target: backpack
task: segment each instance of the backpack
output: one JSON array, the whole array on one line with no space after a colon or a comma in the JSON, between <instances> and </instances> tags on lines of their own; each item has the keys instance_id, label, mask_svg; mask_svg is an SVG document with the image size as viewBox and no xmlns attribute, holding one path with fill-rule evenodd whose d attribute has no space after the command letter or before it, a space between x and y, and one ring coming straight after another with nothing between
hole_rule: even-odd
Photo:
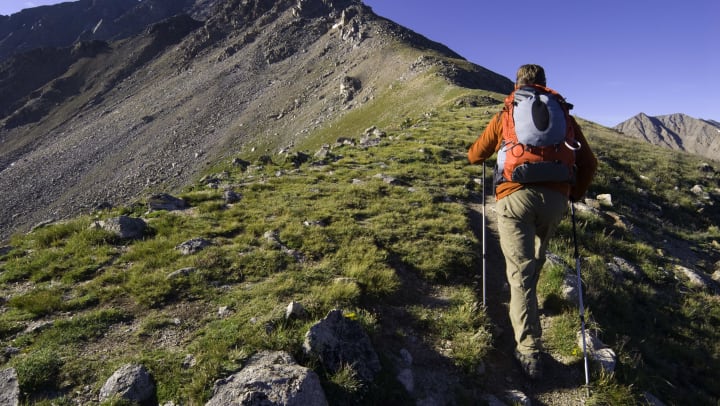
<instances>
[{"instance_id":1,"label":"backpack","mask_svg":"<svg viewBox=\"0 0 720 406\"><path fill-rule=\"evenodd\" d=\"M566 182L573 185L575 181L575 153L581 146L575 139L573 127L570 121L569 111L573 106L555 91L546 87L534 85L518 88L506 98L503 117L503 138L498 154L495 172L495 184L510 181L522 184L544 182Z\"/></svg>"}]
</instances>

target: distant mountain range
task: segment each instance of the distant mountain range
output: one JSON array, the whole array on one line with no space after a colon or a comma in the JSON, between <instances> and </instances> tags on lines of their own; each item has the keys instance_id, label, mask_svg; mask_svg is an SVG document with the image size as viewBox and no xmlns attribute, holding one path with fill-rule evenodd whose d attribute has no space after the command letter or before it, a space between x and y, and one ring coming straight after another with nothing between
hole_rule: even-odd
<instances>
[{"instance_id":1,"label":"distant mountain range","mask_svg":"<svg viewBox=\"0 0 720 406\"><path fill-rule=\"evenodd\" d=\"M716 160L720 159L720 121L697 119L681 113L653 117L641 113L613 127L618 131L628 136L640 139L656 145L704 156Z\"/></svg>"},{"instance_id":2,"label":"distant mountain range","mask_svg":"<svg viewBox=\"0 0 720 406\"><path fill-rule=\"evenodd\" d=\"M81 0L49 6L25 9L10 16L0 16L0 61L14 54L38 48L57 47L66 47L82 40L115 40L138 34L149 25L179 13L190 13L197 12L198 8L193 9L196 0L147 0L143 1L131 0Z\"/></svg>"}]
</instances>

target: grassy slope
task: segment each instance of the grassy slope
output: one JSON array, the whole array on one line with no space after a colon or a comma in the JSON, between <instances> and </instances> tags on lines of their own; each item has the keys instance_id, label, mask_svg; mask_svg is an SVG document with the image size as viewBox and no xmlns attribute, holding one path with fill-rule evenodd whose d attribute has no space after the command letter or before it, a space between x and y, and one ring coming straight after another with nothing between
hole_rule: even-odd
<instances>
[{"instance_id":1,"label":"grassy slope","mask_svg":"<svg viewBox=\"0 0 720 406\"><path fill-rule=\"evenodd\" d=\"M0 257L0 291L7 300L0 314L0 343L21 349L0 367L16 366L23 389L39 400L47 396L40 388L57 387L68 401L87 384L94 394L116 367L130 360L145 363L157 378L159 402L172 400L198 403L208 398L213 381L238 369L249 355L262 348L284 349L319 370L332 401L404 398L388 372L369 388L360 389L344 374L328 374L301 354L302 337L312 323L336 307L356 316L378 342L388 329L377 310L385 304L402 307L411 318L397 330L416 331L425 343L450 359L464 383L483 386L471 373L491 348L489 321L477 308L472 275L478 267L479 244L468 218L469 202L477 189L471 180L479 172L466 164L465 151L499 106L457 107L454 102L464 96L502 96L453 88L431 74L415 82L394 84L370 103L309 138L301 148L310 151L341 136L358 138L364 129L375 124L387 133L378 147L336 146L322 166L316 159L297 166L283 156L240 156L253 164L246 169L230 164L216 166L217 189L201 181L180 195L193 205L189 211L147 213L141 204L42 228L12 239L13 250ZM584 127L603 164L590 194L612 193L615 205L611 210L626 222L622 228L605 216L579 215L579 228L591 325L600 329L603 340L619 353L620 364L614 377L593 376L595 403L630 404L645 390L672 404L690 399L695 404L715 404L720 396L711 377L720 367L718 295L688 286L671 272L674 261L662 240L681 239L696 253L694 267L709 270L718 256L718 208L706 202L700 217L698 201L688 190L696 183L718 188L718 177L704 178L696 158L618 138L607 129L588 123ZM146 217L154 233L143 241L123 242L89 226L92 221L122 214ZM574 345L577 311L573 303L555 303L554 328L547 332L555 351L577 360L578 350ZM643 279L614 281L604 266L618 255L635 264L646 275ZM565 220L551 249L572 264L570 224ZM202 236L214 245L196 254L183 257L175 247L184 241ZM293 299L303 304L311 315L307 320L284 322L284 308ZM425 292L410 280L442 290L443 303L430 306L413 296ZM546 298L557 294L557 269L549 266L542 288ZM242 194L241 202L226 206L221 195L225 187ZM171 272L190 266L196 270L185 276L167 278ZM182 368L186 354L193 354L195 367ZM230 312L219 318L216 310L225 305ZM266 237L272 231L286 249ZM389 184L378 176L395 178ZM46 321L42 328L26 328Z\"/></svg>"}]
</instances>

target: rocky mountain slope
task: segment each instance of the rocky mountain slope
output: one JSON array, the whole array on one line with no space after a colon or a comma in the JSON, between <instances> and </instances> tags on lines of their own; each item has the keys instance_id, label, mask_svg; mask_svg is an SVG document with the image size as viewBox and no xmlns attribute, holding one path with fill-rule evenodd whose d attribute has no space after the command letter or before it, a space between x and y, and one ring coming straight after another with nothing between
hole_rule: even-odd
<instances>
[{"instance_id":1,"label":"rocky mountain slope","mask_svg":"<svg viewBox=\"0 0 720 406\"><path fill-rule=\"evenodd\" d=\"M147 0L140 2L136 0L80 0L49 6L31 8L23 10L10 16L0 16L0 61L21 52L41 48L67 47L79 41L100 40L116 40L140 33L149 25L182 12L192 13L195 0Z\"/></svg>"},{"instance_id":2,"label":"rocky mountain slope","mask_svg":"<svg viewBox=\"0 0 720 406\"><path fill-rule=\"evenodd\" d=\"M684 114L672 114L653 117L641 113L616 126L615 129L628 136L646 141L652 144L704 156L713 159L718 159L720 155L720 123L710 120L697 119Z\"/></svg>"},{"instance_id":3,"label":"rocky mountain slope","mask_svg":"<svg viewBox=\"0 0 720 406\"><path fill-rule=\"evenodd\" d=\"M498 109L512 82L464 60L445 48L375 15L358 1L307 0L303 1L227 0L155 23L137 35L115 40L94 40L20 54L7 60L13 75L55 61L65 61L37 87L15 92L0 120L0 217L3 233L23 230L43 220L61 219L0 243L0 384L0 401L40 404L113 404L112 394L156 404L227 404L217 392L250 382L254 389L232 397L263 402L270 392L287 394L313 380L313 393L341 405L584 404L717 404L720 279L720 164L622 137L607 128L579 120L601 163L588 198L577 204L577 235L568 217L561 223L538 288L546 350L546 380L527 381L513 360L503 259L497 238L492 187L466 159L467 148ZM579 242L589 332L618 354L613 373L603 373L605 365L591 361L591 397L583 387L582 351L579 347L573 240ZM351 352L317 351L309 336L335 322L334 334L322 334ZM487 279L481 280L481 242L487 249ZM487 283L487 307L481 306L481 284ZM269 351L266 366L255 358ZM279 370L280 377L257 374Z\"/></svg>"},{"instance_id":4,"label":"rocky mountain slope","mask_svg":"<svg viewBox=\"0 0 720 406\"><path fill-rule=\"evenodd\" d=\"M403 115L422 108L438 96L437 89L423 86L423 78L436 74L463 86L506 92L513 86L509 80L463 60L451 50L375 15L369 8L354 0L250 1L231 0L198 2L192 9L194 17L182 13L145 28L140 34L115 41L95 39L65 46L36 49L7 58L0 67L0 88L5 96L0 104L0 190L12 192L0 195L0 238L6 238L15 230L27 230L31 225L101 207L125 203L153 189L181 187L227 154L246 148L271 151L302 144L308 135L331 127L334 121L360 108L372 106L375 100L403 93L402 103L394 104L392 114ZM98 14L111 13L120 28L123 17L132 20L145 7L154 10L166 3L144 0L128 11L102 8L107 2L91 2L98 7L86 17L84 24L97 24ZM35 13L66 12L68 4L17 13L9 19L31 18ZM89 2L71 3L79 8Z\"/></svg>"}]
</instances>

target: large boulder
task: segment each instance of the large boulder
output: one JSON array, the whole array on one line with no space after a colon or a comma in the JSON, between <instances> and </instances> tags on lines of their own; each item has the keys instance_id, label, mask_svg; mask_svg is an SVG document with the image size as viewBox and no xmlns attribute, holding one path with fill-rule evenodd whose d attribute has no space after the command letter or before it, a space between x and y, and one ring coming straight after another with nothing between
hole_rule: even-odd
<instances>
[{"instance_id":1,"label":"large boulder","mask_svg":"<svg viewBox=\"0 0 720 406\"><path fill-rule=\"evenodd\" d=\"M346 367L352 367L360 380L366 383L371 383L382 368L377 354L371 343L370 338L358 322L344 316L341 310L336 309L329 312L326 318L312 326L305 337L303 348L306 353L316 356L327 370L333 373L337 372Z\"/></svg>"},{"instance_id":2,"label":"large boulder","mask_svg":"<svg viewBox=\"0 0 720 406\"><path fill-rule=\"evenodd\" d=\"M130 364L126 364L113 373L100 390L99 398L100 402L113 399L121 399L142 404L147 404L153 402L156 396L155 391L155 384L153 379L148 370L143 365Z\"/></svg>"},{"instance_id":3,"label":"large boulder","mask_svg":"<svg viewBox=\"0 0 720 406\"><path fill-rule=\"evenodd\" d=\"M183 210L188 208L188 205L185 200L181 199L165 193L159 193L151 196L147 201L148 207L151 211L165 210L168 211Z\"/></svg>"},{"instance_id":4,"label":"large boulder","mask_svg":"<svg viewBox=\"0 0 720 406\"><path fill-rule=\"evenodd\" d=\"M140 239L147 233L148 229L147 224L143 219L137 218L133 218L126 216L121 216L102 221L97 222L96 225L105 230L116 235L119 239Z\"/></svg>"},{"instance_id":5,"label":"large boulder","mask_svg":"<svg viewBox=\"0 0 720 406\"><path fill-rule=\"evenodd\" d=\"M184 242L175 247L184 255L191 255L201 251L213 244L209 241L202 238L196 238Z\"/></svg>"},{"instance_id":6,"label":"large boulder","mask_svg":"<svg viewBox=\"0 0 720 406\"><path fill-rule=\"evenodd\" d=\"M205 406L231 406L235 405L256 406L285 405L290 406L323 406L328 404L318 376L315 372L297 364L289 353L281 352L273 352L265 351L252 356L244 368L232 376L216 381L212 397Z\"/></svg>"}]
</instances>

